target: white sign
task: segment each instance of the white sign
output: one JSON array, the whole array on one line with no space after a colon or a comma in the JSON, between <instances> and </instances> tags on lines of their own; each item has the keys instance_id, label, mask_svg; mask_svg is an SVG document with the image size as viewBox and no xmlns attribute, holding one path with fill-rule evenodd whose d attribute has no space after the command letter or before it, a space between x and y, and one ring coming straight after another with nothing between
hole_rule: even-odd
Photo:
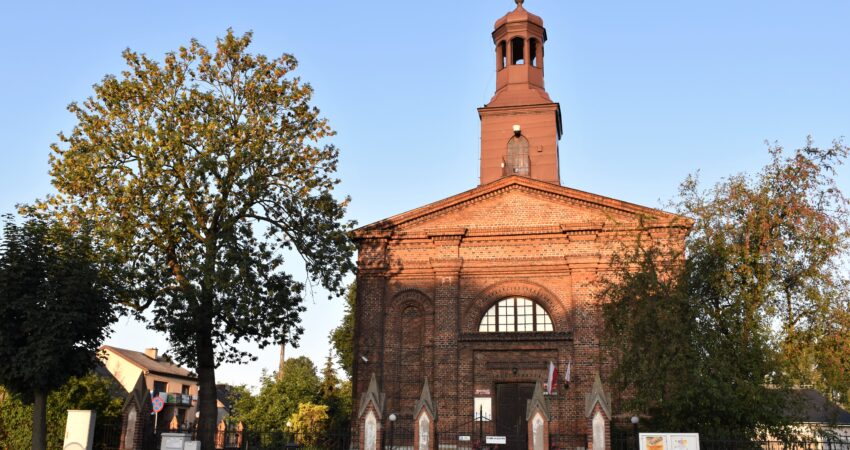
<instances>
[{"instance_id":1,"label":"white sign","mask_svg":"<svg viewBox=\"0 0 850 450\"><path fill-rule=\"evenodd\" d=\"M460 435L459 437L458 435L458 440L462 442L470 442L471 440L471 436L467 435Z\"/></svg>"},{"instance_id":2,"label":"white sign","mask_svg":"<svg viewBox=\"0 0 850 450\"><path fill-rule=\"evenodd\" d=\"M485 443L488 444L506 444L506 436L486 436L485 439Z\"/></svg>"},{"instance_id":3,"label":"white sign","mask_svg":"<svg viewBox=\"0 0 850 450\"><path fill-rule=\"evenodd\" d=\"M474 397L474 421L490 421L492 417L492 397Z\"/></svg>"},{"instance_id":4,"label":"white sign","mask_svg":"<svg viewBox=\"0 0 850 450\"><path fill-rule=\"evenodd\" d=\"M640 450L699 450L699 433L639 433Z\"/></svg>"}]
</instances>

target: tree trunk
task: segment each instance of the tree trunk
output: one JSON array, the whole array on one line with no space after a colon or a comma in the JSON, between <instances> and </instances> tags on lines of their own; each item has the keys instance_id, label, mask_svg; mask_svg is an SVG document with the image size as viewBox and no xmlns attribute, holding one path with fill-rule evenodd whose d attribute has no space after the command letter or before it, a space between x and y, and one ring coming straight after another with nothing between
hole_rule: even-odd
<instances>
[{"instance_id":1,"label":"tree trunk","mask_svg":"<svg viewBox=\"0 0 850 450\"><path fill-rule=\"evenodd\" d=\"M34 392L32 437L32 450L47 450L47 430L46 417L47 393L36 389Z\"/></svg>"},{"instance_id":2,"label":"tree trunk","mask_svg":"<svg viewBox=\"0 0 850 450\"><path fill-rule=\"evenodd\" d=\"M199 408L198 435L202 449L215 449L215 440L217 413L217 397L215 375L215 361L214 348L211 336L211 330L199 330L197 337L198 372L199 392Z\"/></svg>"}]
</instances>

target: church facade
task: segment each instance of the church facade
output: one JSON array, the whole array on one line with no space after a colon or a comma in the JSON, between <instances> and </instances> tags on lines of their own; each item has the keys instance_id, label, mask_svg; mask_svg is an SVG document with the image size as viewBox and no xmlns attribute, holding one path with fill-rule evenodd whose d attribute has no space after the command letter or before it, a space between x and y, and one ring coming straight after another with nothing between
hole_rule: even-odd
<instances>
[{"instance_id":1,"label":"church facade","mask_svg":"<svg viewBox=\"0 0 850 450\"><path fill-rule=\"evenodd\" d=\"M690 222L676 215L562 186L559 174L558 146L563 131L559 104L551 100L544 87L544 47L547 38L542 19L526 11L520 0L515 9L497 21L493 33L497 87L492 100L478 111L481 122L480 186L467 191L363 227L354 232L358 255L354 382L355 424L362 419L367 392L373 400L379 425L412 431L426 381L440 447L474 433L509 436L505 448L526 448L526 413L536 384L554 379L546 394L549 441L573 439L559 445L576 447L575 438L593 434L588 407L597 377L604 381L612 368L600 345L601 319L593 283L610 271L612 253L641 237L681 247ZM607 402L607 420L613 414Z\"/></svg>"}]
</instances>

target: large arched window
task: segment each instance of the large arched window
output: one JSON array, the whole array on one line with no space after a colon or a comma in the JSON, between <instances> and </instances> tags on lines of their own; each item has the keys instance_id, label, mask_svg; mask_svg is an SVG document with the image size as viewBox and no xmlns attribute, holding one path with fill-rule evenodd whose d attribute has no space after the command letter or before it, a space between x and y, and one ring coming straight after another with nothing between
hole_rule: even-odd
<instances>
[{"instance_id":1,"label":"large arched window","mask_svg":"<svg viewBox=\"0 0 850 450\"><path fill-rule=\"evenodd\" d=\"M529 299L518 297L511 297L499 301L489 309L482 319L479 326L479 332L553 332L553 325L550 317L543 307Z\"/></svg>"},{"instance_id":2,"label":"large arched window","mask_svg":"<svg viewBox=\"0 0 850 450\"><path fill-rule=\"evenodd\" d=\"M523 136L514 136L508 141L507 152L503 167L503 175L507 176L513 175L530 176L529 141Z\"/></svg>"}]
</instances>

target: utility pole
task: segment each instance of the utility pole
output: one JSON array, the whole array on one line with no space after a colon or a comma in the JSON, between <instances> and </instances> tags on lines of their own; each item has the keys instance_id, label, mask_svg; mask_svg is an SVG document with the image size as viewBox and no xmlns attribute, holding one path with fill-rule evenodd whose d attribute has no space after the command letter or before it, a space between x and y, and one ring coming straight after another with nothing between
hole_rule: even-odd
<instances>
[{"instance_id":1,"label":"utility pole","mask_svg":"<svg viewBox=\"0 0 850 450\"><path fill-rule=\"evenodd\" d=\"M276 379L279 381L282 379L284 371L285 355L285 349L288 339L288 329L284 329L283 338L280 344L279 362L279 366Z\"/></svg>"},{"instance_id":2,"label":"utility pole","mask_svg":"<svg viewBox=\"0 0 850 450\"><path fill-rule=\"evenodd\" d=\"M279 382L282 378L284 369L285 355L285 349L286 343L285 341L280 345L279 360L279 367L276 378Z\"/></svg>"}]
</instances>

